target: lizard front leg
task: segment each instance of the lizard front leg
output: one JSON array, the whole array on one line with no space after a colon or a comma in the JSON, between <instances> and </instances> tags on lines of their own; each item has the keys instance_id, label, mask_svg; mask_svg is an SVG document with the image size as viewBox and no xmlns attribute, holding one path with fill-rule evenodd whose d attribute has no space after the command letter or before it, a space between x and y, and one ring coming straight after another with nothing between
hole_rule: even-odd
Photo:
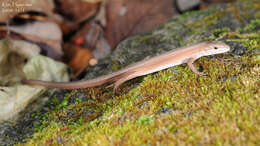
<instances>
[{"instance_id":1,"label":"lizard front leg","mask_svg":"<svg viewBox=\"0 0 260 146\"><path fill-rule=\"evenodd\" d=\"M196 60L193 58L189 58L187 62L187 64L192 71L196 74L201 75L207 75L205 73L201 72L199 72L193 64L193 62Z\"/></svg>"}]
</instances>

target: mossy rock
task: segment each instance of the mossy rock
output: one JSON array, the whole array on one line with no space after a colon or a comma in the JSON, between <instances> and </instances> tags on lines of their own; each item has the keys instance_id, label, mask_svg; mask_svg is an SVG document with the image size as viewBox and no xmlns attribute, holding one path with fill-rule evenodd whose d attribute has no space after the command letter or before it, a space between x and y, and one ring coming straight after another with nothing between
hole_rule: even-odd
<instances>
[{"instance_id":1,"label":"mossy rock","mask_svg":"<svg viewBox=\"0 0 260 146\"><path fill-rule=\"evenodd\" d=\"M193 74L185 64L129 81L120 86L119 93L113 94L113 88L105 86L83 90L64 91L59 89L51 95L47 106L48 112L43 110L28 116L35 130L31 138L27 139L25 144L18 145L45 145L49 144L70 145L140 145L148 144L153 145L165 145L259 145L260 121L260 93L259 89L260 83L260 58L259 54L260 42L260 19L259 15L260 5L258 0L246 0L231 4L221 5L201 11L187 13L173 18L159 28L147 33L129 38L121 43L113 53L102 61L97 66L90 68L86 78L92 78L109 73L141 60L148 56L154 56L175 48L203 41L218 40L228 43L233 50L229 53L223 54L212 57L202 57L194 64L202 69L209 76L200 76ZM1 134L0 141L4 143L16 138L19 142L23 138L17 138L6 132L5 139ZM27 129L27 134L33 131ZM10 128L17 128L19 124Z\"/></svg>"}]
</instances>

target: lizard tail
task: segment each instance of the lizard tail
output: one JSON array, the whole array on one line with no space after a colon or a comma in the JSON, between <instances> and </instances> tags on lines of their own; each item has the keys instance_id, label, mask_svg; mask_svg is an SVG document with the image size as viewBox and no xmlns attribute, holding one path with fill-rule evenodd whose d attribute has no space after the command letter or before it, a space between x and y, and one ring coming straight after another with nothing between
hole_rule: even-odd
<instances>
[{"instance_id":1,"label":"lizard tail","mask_svg":"<svg viewBox=\"0 0 260 146\"><path fill-rule=\"evenodd\" d=\"M35 80L22 80L22 84L31 85L44 86L42 87L52 88L67 89L77 89L77 87L76 86L72 86L71 84L63 82L51 82L47 81Z\"/></svg>"},{"instance_id":2,"label":"lizard tail","mask_svg":"<svg viewBox=\"0 0 260 146\"><path fill-rule=\"evenodd\" d=\"M114 75L103 79L98 78L90 80L81 81L69 82L55 82L36 80L22 80L22 83L25 84L30 85L34 85L43 86L49 88L70 89L75 89L88 88L98 86L106 83L110 83L115 82L114 91L123 83L138 76L135 71L124 72L116 75Z\"/></svg>"}]
</instances>

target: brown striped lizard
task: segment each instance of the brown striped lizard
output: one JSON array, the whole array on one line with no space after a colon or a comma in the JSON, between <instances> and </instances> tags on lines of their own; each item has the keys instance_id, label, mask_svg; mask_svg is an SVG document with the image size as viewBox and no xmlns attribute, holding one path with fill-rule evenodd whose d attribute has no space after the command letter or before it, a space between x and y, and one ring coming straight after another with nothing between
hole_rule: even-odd
<instances>
[{"instance_id":1,"label":"brown striped lizard","mask_svg":"<svg viewBox=\"0 0 260 146\"><path fill-rule=\"evenodd\" d=\"M204 42L189 46L178 48L160 55L138 62L122 69L107 75L101 76L93 79L76 81L72 82L52 82L36 80L24 80L23 83L30 85L38 85L43 86L48 88L71 89L75 89L88 88L98 86L107 83L111 83L115 82L114 85L114 91L123 83L134 78L152 73L171 67L185 63L186 63L192 71L196 74L200 75L204 75L203 73L198 71L193 65L193 62L200 57L228 52L230 48L227 44L217 41L211 41L209 42Z\"/></svg>"}]
</instances>

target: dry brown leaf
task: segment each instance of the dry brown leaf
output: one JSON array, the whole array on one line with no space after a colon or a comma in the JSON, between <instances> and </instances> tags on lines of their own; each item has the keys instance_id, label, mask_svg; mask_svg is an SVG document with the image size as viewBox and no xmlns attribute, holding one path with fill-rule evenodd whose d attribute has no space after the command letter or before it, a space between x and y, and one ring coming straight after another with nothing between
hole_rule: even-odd
<instances>
[{"instance_id":1,"label":"dry brown leaf","mask_svg":"<svg viewBox=\"0 0 260 146\"><path fill-rule=\"evenodd\" d=\"M56 40L44 38L39 37L27 34L21 34L21 36L28 40L29 40L35 43L41 47L45 52L47 52L46 54L47 56L57 60L60 60L63 55L62 47L61 46L61 42L60 40Z\"/></svg>"},{"instance_id":2,"label":"dry brown leaf","mask_svg":"<svg viewBox=\"0 0 260 146\"><path fill-rule=\"evenodd\" d=\"M89 64L90 61L93 57L92 53L86 48L81 48L76 46L75 49L76 50L73 55L71 61L70 59L69 65L73 72L73 78L77 77Z\"/></svg>"},{"instance_id":3,"label":"dry brown leaf","mask_svg":"<svg viewBox=\"0 0 260 146\"><path fill-rule=\"evenodd\" d=\"M23 13L28 11L32 11L41 12L46 14L50 16L54 14L53 13L54 5L53 0L1 0L0 3L0 22L5 22L16 15L20 13Z\"/></svg>"},{"instance_id":4,"label":"dry brown leaf","mask_svg":"<svg viewBox=\"0 0 260 146\"><path fill-rule=\"evenodd\" d=\"M114 48L117 44L119 42L127 37L138 33L142 33L153 29L157 27L164 22L170 17L177 13L173 6L173 0L165 0L161 1L155 0L109 0L107 4L107 23L105 35L111 47Z\"/></svg>"},{"instance_id":5,"label":"dry brown leaf","mask_svg":"<svg viewBox=\"0 0 260 146\"><path fill-rule=\"evenodd\" d=\"M107 23L106 16L106 4L104 1L101 5L99 10L94 19L94 21L99 23L102 27L105 27Z\"/></svg>"},{"instance_id":6,"label":"dry brown leaf","mask_svg":"<svg viewBox=\"0 0 260 146\"><path fill-rule=\"evenodd\" d=\"M24 24L24 25L11 26L9 27L11 31L13 31L17 33L24 34L28 34L33 36L37 36L41 38L56 40L59 40L59 42L62 38L62 33L58 25L52 22L42 21L36 21L36 22Z\"/></svg>"},{"instance_id":7,"label":"dry brown leaf","mask_svg":"<svg viewBox=\"0 0 260 146\"><path fill-rule=\"evenodd\" d=\"M94 3L106 1L107 0L80 0L82 1L92 3Z\"/></svg>"},{"instance_id":8,"label":"dry brown leaf","mask_svg":"<svg viewBox=\"0 0 260 146\"><path fill-rule=\"evenodd\" d=\"M36 43L41 46L42 49L46 52L47 56L48 56L55 59L60 59L63 54L62 47L62 33L58 25L53 22L43 22L37 21L39 22L29 23L24 25L18 26L11 26L9 27L10 31L20 34L24 39L29 40ZM4 26L2 26L1 28L0 26L0 30L5 30L6 32L7 28ZM44 46L44 44L48 45L49 46Z\"/></svg>"},{"instance_id":9,"label":"dry brown leaf","mask_svg":"<svg viewBox=\"0 0 260 146\"><path fill-rule=\"evenodd\" d=\"M100 2L94 2L96 3L91 2L87 2L80 0L57 0L58 4L59 4L58 8L57 8L59 12L63 14L72 21L77 24L95 15L97 12L99 8Z\"/></svg>"}]
</instances>

